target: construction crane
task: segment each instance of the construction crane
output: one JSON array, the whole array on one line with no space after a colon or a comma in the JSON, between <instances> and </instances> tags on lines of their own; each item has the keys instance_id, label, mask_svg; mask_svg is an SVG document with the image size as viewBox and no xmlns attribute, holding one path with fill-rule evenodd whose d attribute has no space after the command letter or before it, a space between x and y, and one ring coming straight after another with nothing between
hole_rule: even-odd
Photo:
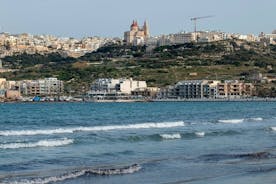
<instances>
[{"instance_id":1,"label":"construction crane","mask_svg":"<svg viewBox=\"0 0 276 184\"><path fill-rule=\"evenodd\" d=\"M197 20L202 19L214 17L215 16L210 16L212 15L208 16L196 17L191 18L191 21L195 22L194 23L194 32L196 37L196 41L198 41L198 38L196 32L197 34Z\"/></svg>"}]
</instances>

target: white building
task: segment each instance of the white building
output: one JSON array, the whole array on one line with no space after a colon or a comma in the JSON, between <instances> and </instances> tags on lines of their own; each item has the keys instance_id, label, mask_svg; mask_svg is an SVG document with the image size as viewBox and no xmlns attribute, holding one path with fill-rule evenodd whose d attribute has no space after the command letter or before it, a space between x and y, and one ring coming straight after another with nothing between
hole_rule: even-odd
<instances>
[{"instance_id":1,"label":"white building","mask_svg":"<svg viewBox=\"0 0 276 184\"><path fill-rule=\"evenodd\" d=\"M181 44L188 43L192 42L196 40L196 34L194 33L188 33L182 32L184 33L179 33L173 34L173 43L176 44Z\"/></svg>"},{"instance_id":2,"label":"white building","mask_svg":"<svg viewBox=\"0 0 276 184\"><path fill-rule=\"evenodd\" d=\"M120 78L122 79L103 78L99 79L98 79L92 84L90 94L94 93L103 94L121 94L130 95L132 91L133 91L140 88L146 88L147 86L146 82L144 81L136 81L131 78L130 79Z\"/></svg>"},{"instance_id":3,"label":"white building","mask_svg":"<svg viewBox=\"0 0 276 184\"><path fill-rule=\"evenodd\" d=\"M123 93L127 94L131 94L131 92L137 89L142 88L146 88L147 86L146 82L144 81L136 81L132 80L132 78L128 79L127 79L120 81L119 87L119 91L121 91Z\"/></svg>"}]
</instances>

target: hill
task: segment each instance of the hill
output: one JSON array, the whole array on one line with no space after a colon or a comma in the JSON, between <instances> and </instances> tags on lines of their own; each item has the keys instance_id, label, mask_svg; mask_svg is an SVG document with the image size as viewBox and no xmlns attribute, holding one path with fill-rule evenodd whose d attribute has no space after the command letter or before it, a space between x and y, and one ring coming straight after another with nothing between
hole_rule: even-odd
<instances>
[{"instance_id":1,"label":"hill","mask_svg":"<svg viewBox=\"0 0 276 184\"><path fill-rule=\"evenodd\" d=\"M276 76L276 46L272 45L267 46L257 43L251 43L239 40L226 40L222 41L209 43L191 43L179 45L163 46L150 51L145 47L138 47L122 45L108 45L99 49L95 52L89 53L77 59L71 58L66 58L59 54L55 53L48 55L20 55L3 58L4 65L11 68L19 69L19 71L1 74L1 77L6 77L10 79L33 79L54 76L62 80L66 81L67 90L73 90L81 93L88 89L92 81L101 77L111 77L115 78L122 77L130 77L140 80L146 80L148 85L162 87L176 83L177 81L189 79L242 79L250 81L253 74L260 72L265 75L272 76ZM275 84L257 84L262 92L264 88L270 89L262 95L275 91Z\"/></svg>"}]
</instances>

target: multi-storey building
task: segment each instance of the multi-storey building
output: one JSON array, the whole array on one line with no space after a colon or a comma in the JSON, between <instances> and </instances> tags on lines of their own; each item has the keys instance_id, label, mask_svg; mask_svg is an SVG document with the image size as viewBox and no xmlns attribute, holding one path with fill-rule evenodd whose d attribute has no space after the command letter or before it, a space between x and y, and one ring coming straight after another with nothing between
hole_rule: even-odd
<instances>
[{"instance_id":1,"label":"multi-storey building","mask_svg":"<svg viewBox=\"0 0 276 184\"><path fill-rule=\"evenodd\" d=\"M21 81L19 82L20 88L21 93L28 96L35 96L37 95L44 96L51 95L49 96L55 95L59 95L63 93L64 89L63 85L63 81L61 81L56 78L44 78L46 79L34 80L29 80Z\"/></svg>"},{"instance_id":2,"label":"multi-storey building","mask_svg":"<svg viewBox=\"0 0 276 184\"><path fill-rule=\"evenodd\" d=\"M250 83L245 83L235 80L233 81L224 81L223 83L219 83L217 89L218 87L218 93L217 97L220 98L233 98L248 97L252 96L253 92L253 85Z\"/></svg>"},{"instance_id":3,"label":"multi-storey building","mask_svg":"<svg viewBox=\"0 0 276 184\"><path fill-rule=\"evenodd\" d=\"M181 81L177 83L177 84L173 86L168 86L170 87L161 90L158 96L159 98L163 98L182 99L194 99L203 98L203 87L207 82L208 81L198 80L188 80L184 81Z\"/></svg>"},{"instance_id":4,"label":"multi-storey building","mask_svg":"<svg viewBox=\"0 0 276 184\"><path fill-rule=\"evenodd\" d=\"M235 98L248 97L252 96L254 87L251 83L245 83L238 81L228 81L220 82L222 81L200 80L189 80L185 81L181 81L176 84L177 85L167 87L167 88L161 90L159 94L158 93L158 98L181 99L200 99L204 98L208 99L223 98Z\"/></svg>"},{"instance_id":5,"label":"multi-storey building","mask_svg":"<svg viewBox=\"0 0 276 184\"><path fill-rule=\"evenodd\" d=\"M206 81L203 85L203 98L217 98L218 96L218 87L217 87L220 81L215 80L213 81Z\"/></svg>"},{"instance_id":6,"label":"multi-storey building","mask_svg":"<svg viewBox=\"0 0 276 184\"><path fill-rule=\"evenodd\" d=\"M203 83L204 85L205 81L197 80L191 80L189 81L181 81L177 83L175 87L173 96L175 96L179 98L184 98L188 99L195 98L201 98L203 97L203 93L202 87L203 89Z\"/></svg>"}]
</instances>

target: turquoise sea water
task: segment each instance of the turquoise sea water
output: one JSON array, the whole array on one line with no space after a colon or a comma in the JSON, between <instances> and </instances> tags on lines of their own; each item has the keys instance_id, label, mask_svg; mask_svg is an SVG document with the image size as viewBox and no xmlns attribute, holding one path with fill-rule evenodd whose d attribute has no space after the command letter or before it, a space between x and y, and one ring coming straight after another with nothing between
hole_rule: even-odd
<instances>
[{"instance_id":1,"label":"turquoise sea water","mask_svg":"<svg viewBox=\"0 0 276 184\"><path fill-rule=\"evenodd\" d=\"M109 184L134 183L189 183L193 184L204 183L240 183L244 184L261 183L276 183L276 102L270 102L177 102L175 103L52 103L30 104L0 104L0 183L56 183L60 184L85 183Z\"/></svg>"}]
</instances>

